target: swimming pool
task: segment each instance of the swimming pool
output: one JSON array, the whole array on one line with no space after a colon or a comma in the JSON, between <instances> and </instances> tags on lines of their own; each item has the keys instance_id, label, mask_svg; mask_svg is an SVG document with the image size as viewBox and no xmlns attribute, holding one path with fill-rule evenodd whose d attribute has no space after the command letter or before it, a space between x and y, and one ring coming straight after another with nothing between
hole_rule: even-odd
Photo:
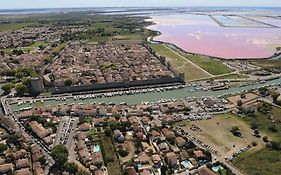
<instances>
[{"instance_id":1,"label":"swimming pool","mask_svg":"<svg viewBox=\"0 0 281 175\"><path fill-rule=\"evenodd\" d=\"M192 169L193 167L193 165L189 162L191 161L186 160L180 163L184 166L184 167L188 169Z\"/></svg>"},{"instance_id":2,"label":"swimming pool","mask_svg":"<svg viewBox=\"0 0 281 175\"><path fill-rule=\"evenodd\" d=\"M94 148L94 152L96 153L100 151L100 146L99 145L95 145Z\"/></svg>"},{"instance_id":3,"label":"swimming pool","mask_svg":"<svg viewBox=\"0 0 281 175\"><path fill-rule=\"evenodd\" d=\"M221 165L217 166L212 167L212 170L215 172L217 172L224 169Z\"/></svg>"}]
</instances>

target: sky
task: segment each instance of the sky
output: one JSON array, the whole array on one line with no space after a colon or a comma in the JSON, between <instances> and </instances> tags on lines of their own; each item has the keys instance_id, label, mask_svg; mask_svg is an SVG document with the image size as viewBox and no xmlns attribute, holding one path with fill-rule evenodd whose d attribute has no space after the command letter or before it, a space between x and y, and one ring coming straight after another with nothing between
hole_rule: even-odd
<instances>
[{"instance_id":1,"label":"sky","mask_svg":"<svg viewBox=\"0 0 281 175\"><path fill-rule=\"evenodd\" d=\"M33 8L51 8L74 7L161 7L159 6L170 7L174 6L178 7L182 6L186 7L191 6L255 6L255 7L259 6L266 7L264 6L277 7L281 7L281 0L0 0L0 9L10 9Z\"/></svg>"}]
</instances>

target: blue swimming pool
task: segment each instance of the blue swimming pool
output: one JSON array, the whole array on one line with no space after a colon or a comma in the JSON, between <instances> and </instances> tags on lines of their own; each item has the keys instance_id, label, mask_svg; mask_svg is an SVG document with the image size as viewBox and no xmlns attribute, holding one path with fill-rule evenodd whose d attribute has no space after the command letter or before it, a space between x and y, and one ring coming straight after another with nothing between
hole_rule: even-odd
<instances>
[{"instance_id":1,"label":"blue swimming pool","mask_svg":"<svg viewBox=\"0 0 281 175\"><path fill-rule=\"evenodd\" d=\"M217 166L212 167L212 170L215 172L217 172L224 169L221 165Z\"/></svg>"},{"instance_id":2,"label":"blue swimming pool","mask_svg":"<svg viewBox=\"0 0 281 175\"><path fill-rule=\"evenodd\" d=\"M100 146L99 145L95 145L94 147L94 151L95 153L100 151Z\"/></svg>"},{"instance_id":3,"label":"blue swimming pool","mask_svg":"<svg viewBox=\"0 0 281 175\"><path fill-rule=\"evenodd\" d=\"M184 166L184 167L189 169L193 168L193 165L189 162L191 161L186 160L180 163Z\"/></svg>"}]
</instances>

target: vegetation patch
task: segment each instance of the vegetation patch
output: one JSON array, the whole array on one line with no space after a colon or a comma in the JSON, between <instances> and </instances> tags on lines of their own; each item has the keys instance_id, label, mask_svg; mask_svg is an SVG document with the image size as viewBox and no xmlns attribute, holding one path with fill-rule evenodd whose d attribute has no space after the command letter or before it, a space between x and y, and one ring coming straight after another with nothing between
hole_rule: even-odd
<instances>
[{"instance_id":1,"label":"vegetation patch","mask_svg":"<svg viewBox=\"0 0 281 175\"><path fill-rule=\"evenodd\" d=\"M236 166L245 172L250 175L273 175L281 173L281 145L280 147L281 139L281 109L268 103L262 102L252 107L256 112L244 112L247 111L251 111L248 109L239 109L244 111L242 115L246 115L242 118L250 125L252 129L261 131L266 136L262 136L261 140L266 143L267 146L268 147L258 151L252 151L241 154L234 162L235 167Z\"/></svg>"},{"instance_id":2,"label":"vegetation patch","mask_svg":"<svg viewBox=\"0 0 281 175\"><path fill-rule=\"evenodd\" d=\"M31 23L27 23L23 22L25 23L14 23L0 24L0 32L9 31L11 31L23 28L29 26L27 25L31 25Z\"/></svg>"},{"instance_id":3,"label":"vegetation patch","mask_svg":"<svg viewBox=\"0 0 281 175\"><path fill-rule=\"evenodd\" d=\"M279 151L274 151L265 148L261 150L253 153L254 152L247 152L242 154L234 161L234 165L249 175L275 175L280 174L281 170L281 152Z\"/></svg>"}]
</instances>

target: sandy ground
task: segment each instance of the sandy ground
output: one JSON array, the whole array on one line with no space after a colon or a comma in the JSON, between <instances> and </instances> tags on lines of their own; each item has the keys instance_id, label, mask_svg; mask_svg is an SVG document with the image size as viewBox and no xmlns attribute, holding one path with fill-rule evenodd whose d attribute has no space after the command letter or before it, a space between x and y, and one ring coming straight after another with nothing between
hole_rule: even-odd
<instances>
[{"instance_id":1,"label":"sandy ground","mask_svg":"<svg viewBox=\"0 0 281 175\"><path fill-rule=\"evenodd\" d=\"M133 142L131 141L126 141L122 144L119 145L121 145L130 153L125 157L123 157L119 156L119 157L121 164L127 163L128 162L133 159L135 152L135 147Z\"/></svg>"},{"instance_id":2,"label":"sandy ground","mask_svg":"<svg viewBox=\"0 0 281 175\"><path fill-rule=\"evenodd\" d=\"M246 95L245 93L245 98L242 99L240 96L241 95L232 96L228 98L227 98L231 103L236 104L237 104L237 101L240 100L244 103L245 103L254 99L258 97L256 94L251 93L247 93Z\"/></svg>"}]
</instances>

